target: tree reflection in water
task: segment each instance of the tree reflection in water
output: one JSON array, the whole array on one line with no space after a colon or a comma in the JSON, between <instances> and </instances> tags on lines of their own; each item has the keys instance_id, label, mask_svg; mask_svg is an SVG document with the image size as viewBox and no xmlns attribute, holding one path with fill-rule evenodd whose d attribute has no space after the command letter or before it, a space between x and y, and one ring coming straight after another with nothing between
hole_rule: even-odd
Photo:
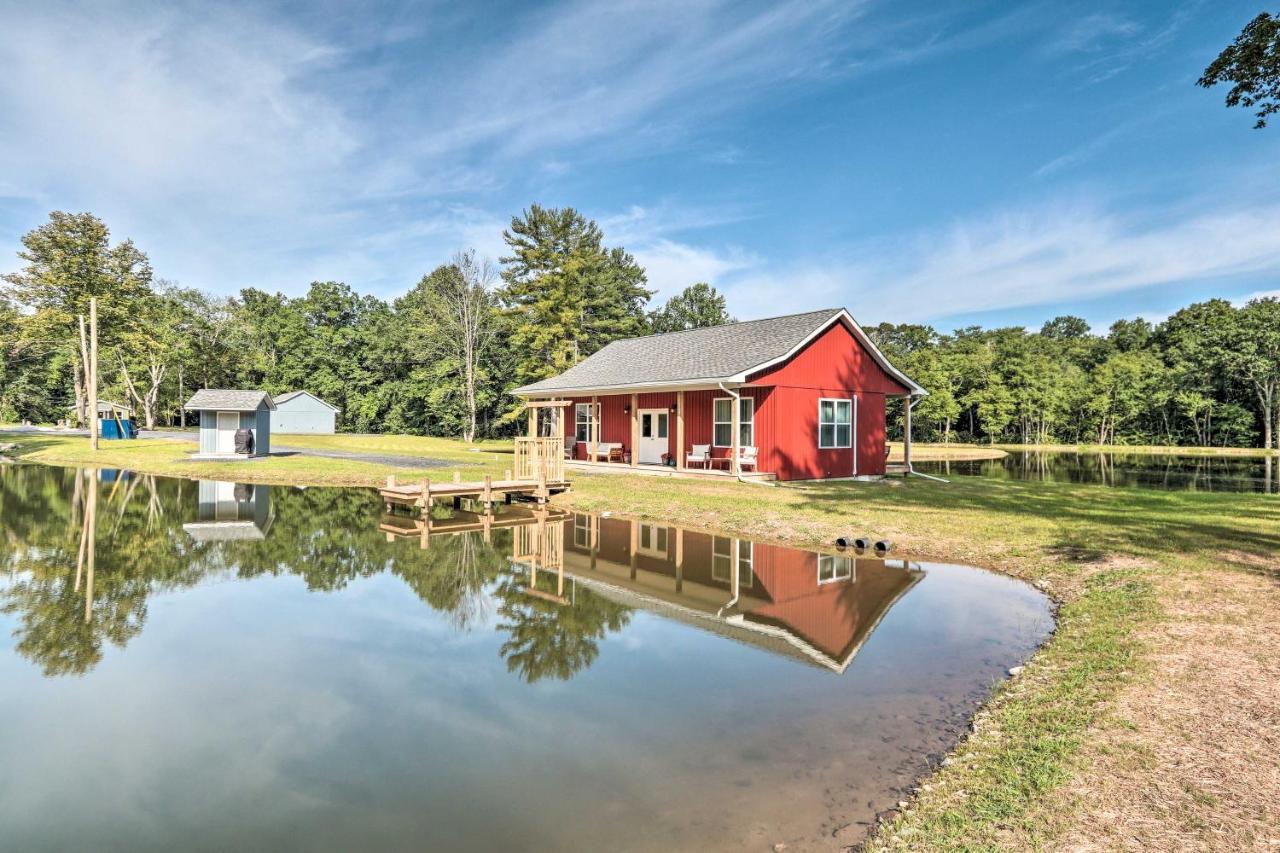
<instances>
[{"instance_id":1,"label":"tree reflection in water","mask_svg":"<svg viewBox=\"0 0 1280 853\"><path fill-rule=\"evenodd\" d=\"M528 596L521 569L511 565L512 530L500 528L487 537L475 531L436 538L426 550L386 539L371 522L382 512L376 493L368 490L238 488L231 499L205 507L198 483L122 472L15 466L0 471L0 565L10 576L0 588L0 611L16 618L15 649L50 676L85 674L101 661L107 644L122 648L143 630L150 595L194 586L206 579L226 577L296 576L317 593L341 590L354 580L389 572L400 578L426 605L447 615L455 630L470 630L492 624L495 609L501 620L494 626L509 636L500 648L510 670L530 682L549 677L567 679L598 657L598 640L626 625L628 608L583 591L569 607ZM246 519L260 527L260 537L216 536L219 525L244 527ZM270 511L247 504L252 501L270 501Z\"/></svg>"}]
</instances>

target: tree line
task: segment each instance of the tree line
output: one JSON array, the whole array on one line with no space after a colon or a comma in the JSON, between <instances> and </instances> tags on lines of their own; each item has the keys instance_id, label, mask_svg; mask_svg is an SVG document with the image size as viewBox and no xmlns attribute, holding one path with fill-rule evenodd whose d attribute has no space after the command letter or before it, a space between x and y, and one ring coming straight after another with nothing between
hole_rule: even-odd
<instances>
[{"instance_id":1,"label":"tree line","mask_svg":"<svg viewBox=\"0 0 1280 853\"><path fill-rule=\"evenodd\" d=\"M145 428L183 423L182 404L196 388L252 388L274 393L309 390L341 409L340 426L350 431L446 435L472 439L514 432L517 410L509 389L557 373L617 338L730 322L723 295L702 282L652 309L644 271L624 248L607 246L601 228L574 210L533 206L514 218L503 236L510 253L496 266L466 250L425 275L401 297L388 301L359 293L342 281L317 281L299 298L248 287L233 297L212 294L155 276L146 254L129 239L112 244L108 227L93 214L57 212L22 238L21 268L4 276L0 296L0 422L85 422L87 396L78 342L78 317L88 312L90 298L98 297L101 330L100 397L132 406Z\"/></svg>"},{"instance_id":2,"label":"tree line","mask_svg":"<svg viewBox=\"0 0 1280 853\"><path fill-rule=\"evenodd\" d=\"M599 226L574 210L533 206L514 217L503 235L508 253L495 265L464 250L427 274L401 296L388 302L335 281L316 281L298 298L248 287L233 297L211 294L155 276L145 253L128 240L112 243L106 225L90 214L56 212L22 239L21 268L4 276L0 297L0 421L83 422L86 398L76 322L98 296L101 330L100 397L132 405L146 428L183 423L182 404L196 388L254 388L274 394L306 389L341 408L340 427L351 431L459 436L467 440L509 434L519 428L511 388L559 373L615 339L732 322L723 296L705 283L695 284L654 309L644 270L624 248L608 245ZM928 326L882 324L867 331L890 358L930 392L912 411L916 440L1046 443L1051 442L1274 447L1280 440L1280 302L1260 297L1240 307L1219 299L1189 305L1156 325L1143 319L1119 320L1102 336L1077 317L1055 317L1035 333L1022 328L964 328L944 334Z\"/></svg>"},{"instance_id":3,"label":"tree line","mask_svg":"<svg viewBox=\"0 0 1280 853\"><path fill-rule=\"evenodd\" d=\"M913 437L919 440L1033 443L1076 443L1275 447L1280 438L1280 300L1258 297L1239 307L1221 298L1188 305L1157 324L1140 318L1118 320L1105 335L1094 335L1081 317L1063 316L1047 321L1037 333L1018 327L990 329L969 326L944 335L929 326L883 324L867 331L891 360L931 392L913 408Z\"/></svg>"}]
</instances>

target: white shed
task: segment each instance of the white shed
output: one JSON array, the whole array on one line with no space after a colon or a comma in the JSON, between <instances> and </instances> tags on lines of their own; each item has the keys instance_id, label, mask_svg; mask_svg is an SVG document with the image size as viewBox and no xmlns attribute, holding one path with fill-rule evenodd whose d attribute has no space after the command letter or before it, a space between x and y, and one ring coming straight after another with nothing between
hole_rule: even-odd
<instances>
[{"instance_id":1,"label":"white shed","mask_svg":"<svg viewBox=\"0 0 1280 853\"><path fill-rule=\"evenodd\" d=\"M275 408L271 416L271 428L274 433L293 434L334 434L336 430L336 416L341 410L307 391L295 391L276 396L273 400Z\"/></svg>"}]
</instances>

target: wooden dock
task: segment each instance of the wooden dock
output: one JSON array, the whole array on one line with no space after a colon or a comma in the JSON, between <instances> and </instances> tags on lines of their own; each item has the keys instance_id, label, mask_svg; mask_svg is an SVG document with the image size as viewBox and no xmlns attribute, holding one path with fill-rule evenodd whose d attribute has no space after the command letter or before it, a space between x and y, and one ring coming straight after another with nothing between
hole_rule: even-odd
<instances>
[{"instance_id":1,"label":"wooden dock","mask_svg":"<svg viewBox=\"0 0 1280 853\"><path fill-rule=\"evenodd\" d=\"M515 471L507 470L501 479L495 480L488 474L480 482L461 482L459 472L455 470L452 482L433 482L428 479L409 484L398 484L394 475L389 476L380 493L389 512L394 506L414 506L427 511L440 499L451 499L455 508L460 507L462 499L477 501L488 508L499 499L509 504L513 497L528 497L543 505L554 495L571 489L565 474L562 440L555 438L518 437L515 441Z\"/></svg>"},{"instance_id":2,"label":"wooden dock","mask_svg":"<svg viewBox=\"0 0 1280 853\"><path fill-rule=\"evenodd\" d=\"M531 498L541 504L556 494L569 491L570 485L567 480L542 480L505 479L494 480L487 474L482 482L433 482L428 479L412 484L397 484L393 475L379 492L389 510L396 506L411 506L429 510L440 500L451 500L456 508L464 499L478 502L486 507L500 501L510 504L513 497Z\"/></svg>"}]
</instances>

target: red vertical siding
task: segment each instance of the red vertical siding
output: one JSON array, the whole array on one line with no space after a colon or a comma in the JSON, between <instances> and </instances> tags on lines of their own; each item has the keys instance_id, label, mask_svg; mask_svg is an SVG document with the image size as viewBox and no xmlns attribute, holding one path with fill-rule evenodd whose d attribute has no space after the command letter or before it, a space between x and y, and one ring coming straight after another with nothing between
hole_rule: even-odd
<instances>
[{"instance_id":1,"label":"red vertical siding","mask_svg":"<svg viewBox=\"0 0 1280 853\"><path fill-rule=\"evenodd\" d=\"M750 381L757 384L817 388L841 388L888 394L905 394L908 390L889 375L844 325L838 323L824 332L789 360L750 377Z\"/></svg>"},{"instance_id":2,"label":"red vertical siding","mask_svg":"<svg viewBox=\"0 0 1280 853\"><path fill-rule=\"evenodd\" d=\"M772 470L781 480L847 477L855 475L854 456L857 452L857 476L883 475L885 468L885 393L904 394L908 390L891 378L845 326L838 324L825 331L790 360L751 377L752 383L775 386L767 406L768 444L761 444L761 470ZM856 399L855 448L818 448L818 408L821 398Z\"/></svg>"}]
</instances>

